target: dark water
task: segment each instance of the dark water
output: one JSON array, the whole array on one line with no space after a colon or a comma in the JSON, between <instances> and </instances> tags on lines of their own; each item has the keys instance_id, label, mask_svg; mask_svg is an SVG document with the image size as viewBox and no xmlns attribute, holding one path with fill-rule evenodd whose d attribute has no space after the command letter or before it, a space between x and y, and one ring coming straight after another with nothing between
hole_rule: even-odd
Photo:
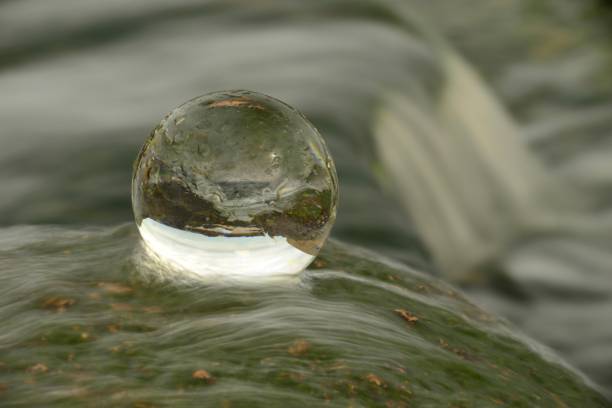
<instances>
[{"instance_id":1,"label":"dark water","mask_svg":"<svg viewBox=\"0 0 612 408\"><path fill-rule=\"evenodd\" d=\"M584 384L583 379L534 342L516 334L506 323L474 306L453 288L407 267L364 250L330 241L312 268L296 280L270 285L204 285L160 275L160 267L141 252L135 226L126 227L73 229L42 227L15 227L2 230L0 293L3 329L0 335L0 401L3 406L118 406L151 407L171 406L258 407L349 406L380 407L439 406L484 407L502 403L517 407L610 406L601 396Z\"/></svg>"},{"instance_id":2,"label":"dark water","mask_svg":"<svg viewBox=\"0 0 612 408\"><path fill-rule=\"evenodd\" d=\"M612 215L610 211L612 92L609 17L592 2L509 0L487 2L478 0L414 2L326 1L297 2L191 1L82 2L27 0L0 2L0 222L3 228L1 268L15 272L5 277L16 295L3 303L0 319L6 323L4 350L15 350L16 340L30 341L54 324L86 326L101 316L60 314L39 310L47 295L74 298L82 283L70 280L69 270L85 278L84 261L98 281L124 281L134 268L121 266L133 243L126 233L100 232L104 238L83 241L94 253L66 260L55 253L56 234L71 236L75 245L95 226L130 222L129 186L132 162L150 129L173 107L198 94L219 89L249 88L279 97L303 111L322 132L337 162L342 195L334 236L390 256L418 268L460 282L475 300L512 321L610 390L612 386L612 282L610 278ZM357 331L392 330L377 316L355 323ZM366 289L351 280L342 286L347 306L356 301L350 295ZM69 224L69 231L34 226L10 229L16 225ZM57 282L38 281L58 267L62 275ZM38 258L20 247L25 243L50 256ZM371 308L384 305L386 295L373 293ZM32 304L25 294L37 285L42 293ZM86 347L90 367L104 358ZM386 346L375 355L386 361L394 355ZM219 291L219 311L233 295ZM116 385L134 372L109 375ZM291 314L304 317L317 300ZM110 267L104 262L114 250L121 254ZM148 313L139 324L159 328ZM253 321L276 321L253 310ZM29 378L26 364L10 370ZM26 401L28 390L18 388L18 396ZM51 375L43 387L53 393ZM165 297L153 290L151 302Z\"/></svg>"}]
</instances>

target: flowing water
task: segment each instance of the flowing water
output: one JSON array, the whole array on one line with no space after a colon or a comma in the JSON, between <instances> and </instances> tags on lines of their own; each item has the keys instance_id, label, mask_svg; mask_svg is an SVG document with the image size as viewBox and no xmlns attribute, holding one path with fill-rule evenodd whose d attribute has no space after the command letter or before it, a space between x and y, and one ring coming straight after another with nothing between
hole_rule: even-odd
<instances>
[{"instance_id":1,"label":"flowing water","mask_svg":"<svg viewBox=\"0 0 612 408\"><path fill-rule=\"evenodd\" d=\"M510 0L486 2L476 0L416 2L344 1L145 1L119 2L22 0L0 2L0 224L4 225L1 241L3 278L2 351L11 350L8 374L0 356L0 376L21 372L20 382L37 381L62 403L65 393L90 393L90 387L63 389L70 376L88 376L92 366L110 364L99 372L113 387L128 374L135 376L124 401L138 403L139 381L194 391L176 374L198 369L172 358L172 344L183 336L184 357L204 358L193 340L217 324L218 345L227 342L217 359L236 364L214 370L215 356L201 370L216 377L236 373L239 358L265 359L270 350L302 349L329 326L341 324L346 330L326 339L331 351L344 346L374 359L359 362L367 379L369 365L394 360L391 345L377 338L364 350L353 343L361 334L378 330L387 338L398 330L382 317L367 314L367 307L402 307L385 303L387 292L370 291L355 279L338 279L337 303L326 304L316 297L292 290L240 292L193 289L193 296L165 286L148 290L140 280L124 282L137 268L127 259L136 238L127 227L96 231L92 226L127 222L132 220L129 189L132 163L146 136L167 111L193 96L219 89L251 89L278 97L304 112L324 136L338 167L341 197L333 235L462 284L471 296L545 343L608 389L612 389L612 287L610 278L610 219L612 79L609 74L612 64L605 12L589 14L592 2ZM120 347L133 333L160 333L160 339L140 334L148 346L134 351L144 359L109 361L97 348ZM45 369L32 359L17 365L43 337L50 345L44 365L49 373L65 372L66 378L38 379ZM158 345L161 351L152 373L135 374ZM302 318L309 321L296 336L286 337L280 333ZM74 365L81 350L88 369L76 374L62 364ZM221 402L232 385L218 380L219 391L206 390ZM162 307L172 302L172 312L162 318L143 309ZM127 325L129 333L116 344L107 333ZM263 376L243 392L266 393ZM88 291L106 293L113 299L81 299ZM163 392L152 387L143 402L151 403ZM68 230L35 226L46 224L71 224ZM356 313L350 308L369 296L368 303ZM211 309L210 319L198 320L194 314ZM266 398L282 398L284 391L271 389ZM82 335L101 340L92 349ZM26 405L27 388L16 389ZM257 336L266 337L259 354ZM58 253L57 236L66 241ZM94 396L110 392L101 385ZM69 258L83 248L82 257ZM187 315L173 326L183 310ZM254 347L252 357L243 347Z\"/></svg>"},{"instance_id":2,"label":"flowing water","mask_svg":"<svg viewBox=\"0 0 612 408\"><path fill-rule=\"evenodd\" d=\"M605 407L609 405L582 377L536 343L517 334L506 323L476 307L450 286L401 264L367 251L331 240L311 269L296 279L273 283L209 284L167 271L141 248L136 230L132 224L111 228L11 227L1 233L3 274L0 278L0 306L4 314L0 345L0 401L4 406L255 407L351 406L362 407L456 406L461 407L488 407L493 403L524 407L553 407L564 406Z\"/></svg>"}]
</instances>

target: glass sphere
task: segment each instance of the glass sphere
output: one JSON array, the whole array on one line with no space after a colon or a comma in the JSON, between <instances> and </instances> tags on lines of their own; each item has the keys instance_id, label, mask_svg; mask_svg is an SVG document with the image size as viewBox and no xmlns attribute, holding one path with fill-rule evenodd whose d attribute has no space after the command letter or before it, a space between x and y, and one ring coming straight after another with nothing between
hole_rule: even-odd
<instances>
[{"instance_id":1,"label":"glass sphere","mask_svg":"<svg viewBox=\"0 0 612 408\"><path fill-rule=\"evenodd\" d=\"M322 138L315 128L301 113L279 100L259 93L246 91L230 91L206 94L190 100L169 113L154 130L144 145L135 163L132 184L132 200L135 219L146 246L162 260L200 275L251 276L294 274L303 270L315 257L328 235L335 219L338 190L336 169Z\"/></svg>"}]
</instances>

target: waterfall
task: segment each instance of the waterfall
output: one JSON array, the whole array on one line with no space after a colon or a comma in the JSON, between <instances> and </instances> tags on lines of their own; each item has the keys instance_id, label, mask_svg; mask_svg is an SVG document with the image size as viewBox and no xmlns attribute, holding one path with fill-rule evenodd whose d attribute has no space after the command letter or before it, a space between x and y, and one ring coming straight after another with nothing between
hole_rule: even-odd
<instances>
[{"instance_id":1,"label":"waterfall","mask_svg":"<svg viewBox=\"0 0 612 408\"><path fill-rule=\"evenodd\" d=\"M450 278L461 281L477 279L479 268L501 256L517 238L532 234L577 226L580 210L588 205L576 189L545 168L521 137L517 125L474 71L460 57L445 49L442 60L446 81L432 100L425 100L407 92L386 92L373 124L378 156L384 170L384 185L390 186L428 246L439 269Z\"/></svg>"}]
</instances>

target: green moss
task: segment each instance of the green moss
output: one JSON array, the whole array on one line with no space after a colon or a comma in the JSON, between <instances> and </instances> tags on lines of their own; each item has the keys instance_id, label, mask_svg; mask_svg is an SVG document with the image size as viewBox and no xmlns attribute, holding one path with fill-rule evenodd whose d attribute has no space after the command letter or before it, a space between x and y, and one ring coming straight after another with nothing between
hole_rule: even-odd
<instances>
[{"instance_id":1,"label":"green moss","mask_svg":"<svg viewBox=\"0 0 612 408\"><path fill-rule=\"evenodd\" d=\"M133 227L127 226L115 230L78 232L56 229L51 236L2 253L4 269L1 288L3 330L0 342L0 398L2 406L70 406L293 407L313 406L418 407L609 407L609 403L578 376L558 362L535 352L531 341L513 333L513 328L473 305L452 287L367 251L331 241L299 283L245 287L172 282L155 279L157 266L143 262ZM408 311L417 320L407 321L398 310ZM34 295L36 302L21 301Z\"/></svg>"}]
</instances>

